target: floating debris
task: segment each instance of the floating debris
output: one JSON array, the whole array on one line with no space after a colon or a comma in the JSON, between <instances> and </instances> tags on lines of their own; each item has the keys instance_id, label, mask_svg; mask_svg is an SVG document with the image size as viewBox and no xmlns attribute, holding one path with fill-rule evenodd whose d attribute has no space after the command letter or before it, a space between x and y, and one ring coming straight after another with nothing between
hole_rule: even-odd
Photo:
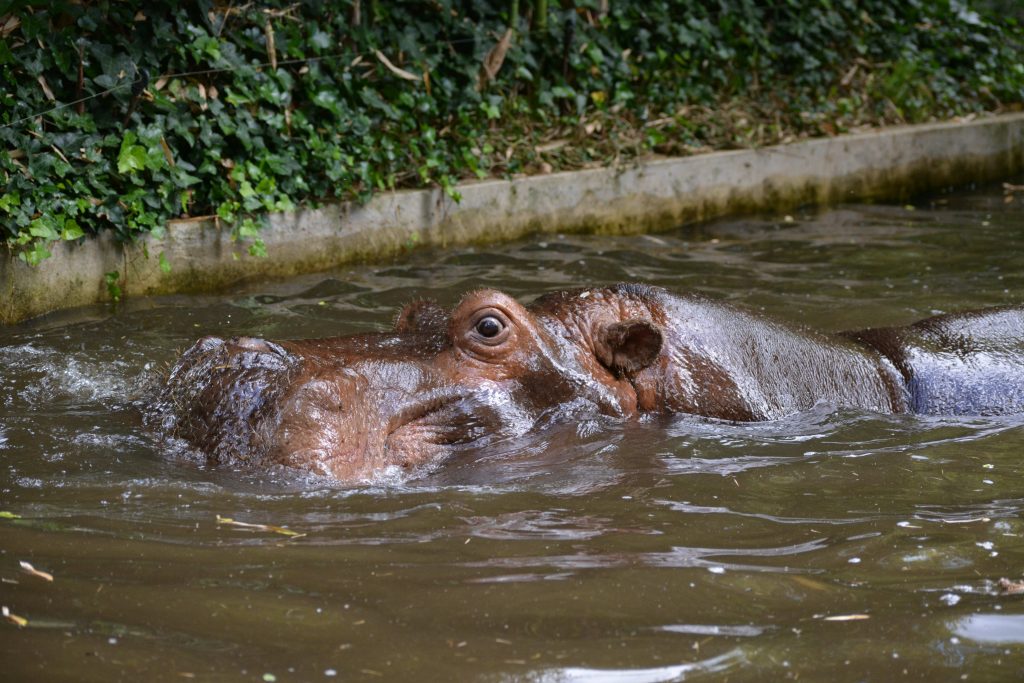
<instances>
[{"instance_id":1,"label":"floating debris","mask_svg":"<svg viewBox=\"0 0 1024 683\"><path fill-rule=\"evenodd\" d=\"M50 573L38 570L31 564L25 561L20 561L19 564L23 572L30 575L44 580L48 582L54 582L54 577Z\"/></svg>"},{"instance_id":2,"label":"floating debris","mask_svg":"<svg viewBox=\"0 0 1024 683\"><path fill-rule=\"evenodd\" d=\"M1024 580L1020 581L1014 581L1007 578L1000 578L997 583L998 586L1001 592L1008 595L1015 594L1024 593Z\"/></svg>"},{"instance_id":3,"label":"floating debris","mask_svg":"<svg viewBox=\"0 0 1024 683\"><path fill-rule=\"evenodd\" d=\"M24 627L28 625L28 620L25 618L11 612L7 606L3 606L0 610L0 612L7 621L19 627Z\"/></svg>"},{"instance_id":4,"label":"floating debris","mask_svg":"<svg viewBox=\"0 0 1024 683\"><path fill-rule=\"evenodd\" d=\"M11 512L7 511L0 511L0 519L21 519L21 516Z\"/></svg>"},{"instance_id":5,"label":"floating debris","mask_svg":"<svg viewBox=\"0 0 1024 683\"><path fill-rule=\"evenodd\" d=\"M848 614L846 615L836 615L828 616L823 618L824 621L840 622L853 621L866 620L870 618L870 615L866 614Z\"/></svg>"},{"instance_id":6,"label":"floating debris","mask_svg":"<svg viewBox=\"0 0 1024 683\"><path fill-rule=\"evenodd\" d=\"M283 527L271 525L244 522L221 516L218 514L216 518L217 523L236 526L261 531L267 531L295 538L306 536L306 534L293 531Z\"/></svg>"},{"instance_id":7,"label":"floating debris","mask_svg":"<svg viewBox=\"0 0 1024 683\"><path fill-rule=\"evenodd\" d=\"M789 577L796 583L811 590L824 591L830 590L830 586L822 582L814 580L804 576L796 575Z\"/></svg>"},{"instance_id":8,"label":"floating debris","mask_svg":"<svg viewBox=\"0 0 1024 683\"><path fill-rule=\"evenodd\" d=\"M1003 183L1004 197L1004 202L1009 203L1013 202L1015 198L1015 192L1024 192L1024 185L1016 185L1009 183Z\"/></svg>"}]
</instances>

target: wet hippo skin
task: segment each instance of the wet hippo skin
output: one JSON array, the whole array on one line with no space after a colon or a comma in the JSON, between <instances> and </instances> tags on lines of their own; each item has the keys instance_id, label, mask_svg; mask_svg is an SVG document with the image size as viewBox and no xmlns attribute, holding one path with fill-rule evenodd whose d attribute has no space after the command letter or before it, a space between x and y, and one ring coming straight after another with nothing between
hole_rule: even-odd
<instances>
[{"instance_id":1,"label":"wet hippo skin","mask_svg":"<svg viewBox=\"0 0 1024 683\"><path fill-rule=\"evenodd\" d=\"M1014 307L939 316L906 327L873 329L826 335L796 328L695 294L678 294L636 283L551 293L526 306L494 289L470 292L451 312L429 302L414 302L399 313L392 332L319 339L275 342L252 338L202 338L184 353L171 370L145 418L157 431L205 455L210 463L255 466L281 464L331 476L343 482L361 482L390 467L408 468L437 463L460 447L521 435L551 421L598 414L630 419L645 413L685 413L732 421L771 420L821 404L887 413L1000 414L1024 412L1024 308Z\"/></svg>"}]
</instances>

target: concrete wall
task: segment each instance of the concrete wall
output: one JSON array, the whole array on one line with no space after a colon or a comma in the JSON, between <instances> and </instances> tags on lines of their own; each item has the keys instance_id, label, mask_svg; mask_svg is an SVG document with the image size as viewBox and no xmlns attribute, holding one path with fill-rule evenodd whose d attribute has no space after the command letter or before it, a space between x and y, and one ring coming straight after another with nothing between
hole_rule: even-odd
<instances>
[{"instance_id":1,"label":"concrete wall","mask_svg":"<svg viewBox=\"0 0 1024 683\"><path fill-rule=\"evenodd\" d=\"M347 203L271 216L270 227L262 233L269 257L254 258L210 218L170 222L165 237L122 247L106 237L52 245L53 256L37 268L30 268L0 246L0 322L11 323L56 309L105 301L108 296L103 274L119 270L125 296L217 290L246 278L284 276L327 269L347 262L385 257L421 245L448 246L513 239L539 232L641 233L737 213L784 210L801 204L899 198L930 188L1004 178L1024 171L1024 113L973 121L901 127L760 149L722 152L684 158L649 161L615 169L596 169L507 180L482 181L461 186L462 201L456 204L436 189L380 194L363 206ZM163 251L172 271L163 273L156 258Z\"/></svg>"}]
</instances>

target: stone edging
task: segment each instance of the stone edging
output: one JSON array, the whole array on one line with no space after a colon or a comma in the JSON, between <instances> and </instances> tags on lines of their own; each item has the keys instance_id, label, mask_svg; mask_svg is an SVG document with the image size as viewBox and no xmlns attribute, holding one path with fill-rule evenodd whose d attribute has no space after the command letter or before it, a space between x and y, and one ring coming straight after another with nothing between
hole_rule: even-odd
<instances>
[{"instance_id":1,"label":"stone edging","mask_svg":"<svg viewBox=\"0 0 1024 683\"><path fill-rule=\"evenodd\" d=\"M620 169L604 168L460 185L461 203L455 204L438 189L402 191L376 195L368 204L338 203L315 209L273 215L262 235L269 257L253 258L211 219L169 222L165 237L122 247L106 236L52 245L53 256L37 268L30 268L0 247L0 323L13 323L56 309L107 301L104 273L117 270L123 275L122 289L126 296L213 291L252 277L279 277L326 269L351 261L386 257L419 245L447 246L516 239L531 233L569 232L638 233L659 230L731 214L783 210L802 204L897 198L931 188L1003 178L1024 171L1024 112L966 122L907 126L765 148L643 162ZM161 272L156 255L162 251L172 267L170 273Z\"/></svg>"}]
</instances>

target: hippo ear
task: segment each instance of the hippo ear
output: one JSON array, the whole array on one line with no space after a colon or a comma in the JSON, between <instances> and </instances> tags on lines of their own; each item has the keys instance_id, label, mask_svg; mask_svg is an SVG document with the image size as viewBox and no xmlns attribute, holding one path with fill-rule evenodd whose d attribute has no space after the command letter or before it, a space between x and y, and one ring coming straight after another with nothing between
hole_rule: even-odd
<instances>
[{"instance_id":1,"label":"hippo ear","mask_svg":"<svg viewBox=\"0 0 1024 683\"><path fill-rule=\"evenodd\" d=\"M608 368L618 374L633 374L649 366L658 358L663 342L662 330L650 321L637 319L632 319L601 326L594 336L595 352L599 361Z\"/></svg>"}]
</instances>

